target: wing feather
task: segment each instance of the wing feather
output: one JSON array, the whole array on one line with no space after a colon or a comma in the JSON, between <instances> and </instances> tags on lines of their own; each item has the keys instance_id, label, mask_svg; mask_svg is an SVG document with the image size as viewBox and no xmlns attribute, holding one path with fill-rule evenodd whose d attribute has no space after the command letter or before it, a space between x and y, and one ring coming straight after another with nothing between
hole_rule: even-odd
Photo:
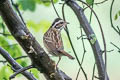
<instances>
[{"instance_id":1,"label":"wing feather","mask_svg":"<svg viewBox=\"0 0 120 80\"><path fill-rule=\"evenodd\" d=\"M44 34L44 39L43 37L44 41L43 39L45 47L49 50L47 51L52 51L63 50L64 49L62 39L60 33L54 29L50 29L47 33Z\"/></svg>"}]
</instances>

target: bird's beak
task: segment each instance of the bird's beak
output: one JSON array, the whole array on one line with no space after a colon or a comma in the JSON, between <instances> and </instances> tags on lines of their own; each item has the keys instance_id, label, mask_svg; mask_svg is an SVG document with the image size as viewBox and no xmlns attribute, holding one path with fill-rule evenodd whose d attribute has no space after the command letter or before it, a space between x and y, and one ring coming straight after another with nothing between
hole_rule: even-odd
<instances>
[{"instance_id":1,"label":"bird's beak","mask_svg":"<svg viewBox=\"0 0 120 80\"><path fill-rule=\"evenodd\" d=\"M66 31L66 27L68 23L69 25L69 22L64 22L64 28Z\"/></svg>"},{"instance_id":2,"label":"bird's beak","mask_svg":"<svg viewBox=\"0 0 120 80\"><path fill-rule=\"evenodd\" d=\"M68 23L69 25L69 22L64 22L65 27Z\"/></svg>"}]
</instances>

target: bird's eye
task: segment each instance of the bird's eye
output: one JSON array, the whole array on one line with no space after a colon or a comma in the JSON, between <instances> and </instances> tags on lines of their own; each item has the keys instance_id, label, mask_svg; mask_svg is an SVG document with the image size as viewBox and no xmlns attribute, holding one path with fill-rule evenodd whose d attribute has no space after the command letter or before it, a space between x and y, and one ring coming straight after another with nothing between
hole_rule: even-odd
<instances>
[{"instance_id":1,"label":"bird's eye","mask_svg":"<svg viewBox=\"0 0 120 80\"><path fill-rule=\"evenodd\" d=\"M63 24L63 22L60 22L60 24Z\"/></svg>"}]
</instances>

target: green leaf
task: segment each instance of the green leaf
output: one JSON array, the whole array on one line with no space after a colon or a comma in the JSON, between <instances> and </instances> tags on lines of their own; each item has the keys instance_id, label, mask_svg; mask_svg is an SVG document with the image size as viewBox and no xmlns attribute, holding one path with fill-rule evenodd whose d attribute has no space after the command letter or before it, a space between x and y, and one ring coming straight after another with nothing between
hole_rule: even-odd
<instances>
[{"instance_id":1,"label":"green leaf","mask_svg":"<svg viewBox=\"0 0 120 80\"><path fill-rule=\"evenodd\" d=\"M22 54L20 48L17 44L13 44L12 46L9 46L11 51L10 52L12 53L10 53L12 57L17 57L22 56Z\"/></svg>"},{"instance_id":2,"label":"green leaf","mask_svg":"<svg viewBox=\"0 0 120 80\"><path fill-rule=\"evenodd\" d=\"M0 80L7 80L9 78L6 78L5 69L5 67L2 67L0 71Z\"/></svg>"},{"instance_id":3,"label":"green leaf","mask_svg":"<svg viewBox=\"0 0 120 80\"><path fill-rule=\"evenodd\" d=\"M50 6L50 3L42 3L46 6Z\"/></svg>"},{"instance_id":4,"label":"green leaf","mask_svg":"<svg viewBox=\"0 0 120 80\"><path fill-rule=\"evenodd\" d=\"M0 24L2 22L2 18L0 18Z\"/></svg>"},{"instance_id":5,"label":"green leaf","mask_svg":"<svg viewBox=\"0 0 120 80\"><path fill-rule=\"evenodd\" d=\"M9 42L11 42L4 37L0 36L0 45L11 54L12 57L17 57L22 55L20 48L17 44L13 44L12 46Z\"/></svg>"},{"instance_id":6,"label":"green leaf","mask_svg":"<svg viewBox=\"0 0 120 80\"><path fill-rule=\"evenodd\" d=\"M2 19L0 17L0 28L2 28Z\"/></svg>"},{"instance_id":7,"label":"green leaf","mask_svg":"<svg viewBox=\"0 0 120 80\"><path fill-rule=\"evenodd\" d=\"M114 20L117 20L118 18L118 14L116 13L114 17Z\"/></svg>"},{"instance_id":8,"label":"green leaf","mask_svg":"<svg viewBox=\"0 0 120 80\"><path fill-rule=\"evenodd\" d=\"M12 74L12 70L7 66L3 66L0 70L0 80L9 80L10 75Z\"/></svg>"},{"instance_id":9,"label":"green leaf","mask_svg":"<svg viewBox=\"0 0 120 80\"><path fill-rule=\"evenodd\" d=\"M87 4L92 5L94 1L95 0L86 0Z\"/></svg>"},{"instance_id":10,"label":"green leaf","mask_svg":"<svg viewBox=\"0 0 120 80\"><path fill-rule=\"evenodd\" d=\"M2 23L0 23L0 30L2 27Z\"/></svg>"},{"instance_id":11,"label":"green leaf","mask_svg":"<svg viewBox=\"0 0 120 80\"><path fill-rule=\"evenodd\" d=\"M51 23L49 21L43 20L41 21L40 21L39 25L41 26L41 30L44 32L46 32L51 25Z\"/></svg>"},{"instance_id":12,"label":"green leaf","mask_svg":"<svg viewBox=\"0 0 120 80\"><path fill-rule=\"evenodd\" d=\"M20 58L22 59L18 59L16 60L18 64L19 63L22 67L27 67L25 66L29 65L28 61L29 63L28 59L24 58Z\"/></svg>"},{"instance_id":13,"label":"green leaf","mask_svg":"<svg viewBox=\"0 0 120 80\"><path fill-rule=\"evenodd\" d=\"M41 4L42 3L41 0L34 0L37 2L35 3Z\"/></svg>"},{"instance_id":14,"label":"green leaf","mask_svg":"<svg viewBox=\"0 0 120 80\"><path fill-rule=\"evenodd\" d=\"M90 37L90 42L94 45L97 39L95 34L91 34Z\"/></svg>"},{"instance_id":15,"label":"green leaf","mask_svg":"<svg viewBox=\"0 0 120 80\"><path fill-rule=\"evenodd\" d=\"M120 15L120 10L117 12L116 13L114 17L114 20L117 20Z\"/></svg>"},{"instance_id":16,"label":"green leaf","mask_svg":"<svg viewBox=\"0 0 120 80\"><path fill-rule=\"evenodd\" d=\"M24 10L27 10L34 11L36 7L36 3L35 0L19 0L18 3L19 5L20 3L20 7Z\"/></svg>"},{"instance_id":17,"label":"green leaf","mask_svg":"<svg viewBox=\"0 0 120 80\"><path fill-rule=\"evenodd\" d=\"M27 65L27 61L23 61L23 59L20 64L22 65L20 66L26 67Z\"/></svg>"},{"instance_id":18,"label":"green leaf","mask_svg":"<svg viewBox=\"0 0 120 80\"><path fill-rule=\"evenodd\" d=\"M59 1L57 0L53 0L54 3L57 3Z\"/></svg>"},{"instance_id":19,"label":"green leaf","mask_svg":"<svg viewBox=\"0 0 120 80\"><path fill-rule=\"evenodd\" d=\"M50 27L50 22L45 20L42 20L38 23L36 23L32 21L28 21L27 23L28 27L30 27L36 31L37 33L40 29L41 30L44 32Z\"/></svg>"},{"instance_id":20,"label":"green leaf","mask_svg":"<svg viewBox=\"0 0 120 80\"><path fill-rule=\"evenodd\" d=\"M8 42L5 38L5 37L0 36L0 44L3 48L7 48L5 46L6 44L6 46L10 44Z\"/></svg>"},{"instance_id":21,"label":"green leaf","mask_svg":"<svg viewBox=\"0 0 120 80\"><path fill-rule=\"evenodd\" d=\"M41 26L38 26L40 25L32 21L27 21L28 28L29 27L30 27L36 31L34 32L38 32L40 30Z\"/></svg>"},{"instance_id":22,"label":"green leaf","mask_svg":"<svg viewBox=\"0 0 120 80\"><path fill-rule=\"evenodd\" d=\"M119 15L120 17L120 9L118 13Z\"/></svg>"},{"instance_id":23,"label":"green leaf","mask_svg":"<svg viewBox=\"0 0 120 80\"><path fill-rule=\"evenodd\" d=\"M33 73L31 74L35 74L34 75L38 80L39 78L39 71L36 69L31 69L29 70Z\"/></svg>"}]
</instances>

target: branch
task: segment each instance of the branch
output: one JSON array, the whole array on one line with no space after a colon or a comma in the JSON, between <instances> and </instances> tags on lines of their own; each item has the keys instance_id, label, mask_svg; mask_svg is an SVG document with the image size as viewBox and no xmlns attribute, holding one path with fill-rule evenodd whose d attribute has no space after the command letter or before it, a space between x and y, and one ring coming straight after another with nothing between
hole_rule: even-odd
<instances>
[{"instance_id":1,"label":"branch","mask_svg":"<svg viewBox=\"0 0 120 80\"><path fill-rule=\"evenodd\" d=\"M105 75L107 74L105 68L104 61L103 61L101 49L97 39L94 32L93 31L85 16L83 12L83 10L75 1L71 0L67 2L68 6L74 11L78 19L86 34L89 39L89 41L93 50L96 62L98 70L98 75L99 73L100 80L104 80L105 79ZM107 80L109 80L108 76L107 76ZM105 44L104 45L105 47Z\"/></svg>"},{"instance_id":2,"label":"branch","mask_svg":"<svg viewBox=\"0 0 120 80\"><path fill-rule=\"evenodd\" d=\"M93 3L96 5L105 3L105 2L109 0L104 0L102 1L97 3Z\"/></svg>"},{"instance_id":3,"label":"branch","mask_svg":"<svg viewBox=\"0 0 120 80\"><path fill-rule=\"evenodd\" d=\"M23 58L27 58L29 56L21 56L13 59L16 60ZM0 60L0 62L5 63L8 61L6 60Z\"/></svg>"},{"instance_id":4,"label":"branch","mask_svg":"<svg viewBox=\"0 0 120 80\"><path fill-rule=\"evenodd\" d=\"M29 65L31 66L28 66L18 70L18 72L17 70L15 74L14 72L13 76L12 74L9 79L11 80L13 78L18 74L23 72L29 69L34 68L33 65Z\"/></svg>"},{"instance_id":5,"label":"branch","mask_svg":"<svg viewBox=\"0 0 120 80\"><path fill-rule=\"evenodd\" d=\"M49 80L73 80L65 74L62 74L63 72L59 70L60 71L56 71L55 66L55 62L49 58L49 56L47 54L39 44L34 37L29 31L26 26L21 20L13 9L9 1L10 0L1 0L0 3L0 11L2 18L6 24L9 30L13 36L18 42L24 50L31 60L32 61L32 65L36 66L34 67L36 68L42 73L43 73L46 79ZM68 77L65 77L66 76Z\"/></svg>"},{"instance_id":6,"label":"branch","mask_svg":"<svg viewBox=\"0 0 120 80\"><path fill-rule=\"evenodd\" d=\"M120 53L120 48L116 45L114 43L110 42L113 46L117 48L119 53Z\"/></svg>"},{"instance_id":7,"label":"branch","mask_svg":"<svg viewBox=\"0 0 120 80\"><path fill-rule=\"evenodd\" d=\"M18 7L19 7L19 5L14 3L14 2L15 1L11 0L12 5L14 6L20 17L23 23L26 25L26 23L25 23L20 11Z\"/></svg>"},{"instance_id":8,"label":"branch","mask_svg":"<svg viewBox=\"0 0 120 80\"><path fill-rule=\"evenodd\" d=\"M88 7L89 7L94 14L98 22L100 29L103 41L104 48L104 52L105 62L105 68L104 72L105 74L105 78L103 79L107 79L107 54L106 47L106 43L103 30L99 19L94 10L86 3L82 1L79 1L83 3Z\"/></svg>"},{"instance_id":9,"label":"branch","mask_svg":"<svg viewBox=\"0 0 120 80\"><path fill-rule=\"evenodd\" d=\"M52 5L57 16L57 17L61 18L60 17L55 7L53 0L51 0Z\"/></svg>"},{"instance_id":10,"label":"branch","mask_svg":"<svg viewBox=\"0 0 120 80\"><path fill-rule=\"evenodd\" d=\"M109 0L105 0L100 2L94 3L91 5L89 5L89 6L98 5L102 4L108 1ZM88 8L88 6L86 7L85 6L84 10ZM81 0L77 0L79 1ZM94 2L94 1L93 0L93 2ZM83 4L83 3L82 2L82 4Z\"/></svg>"},{"instance_id":11,"label":"branch","mask_svg":"<svg viewBox=\"0 0 120 80\"><path fill-rule=\"evenodd\" d=\"M93 69L92 80L94 80L94 79L95 75L94 77L95 73L95 65L97 64L94 64Z\"/></svg>"},{"instance_id":12,"label":"branch","mask_svg":"<svg viewBox=\"0 0 120 80\"><path fill-rule=\"evenodd\" d=\"M0 32L0 34L2 34L4 36L11 36L11 34L3 33Z\"/></svg>"},{"instance_id":13,"label":"branch","mask_svg":"<svg viewBox=\"0 0 120 80\"><path fill-rule=\"evenodd\" d=\"M86 50L84 40L83 35L82 37L83 33L81 26L80 29L82 38L81 39L83 47L83 51L84 49L83 54L81 62L81 66L83 64L84 58L87 51ZM77 80L80 72L81 68L79 68L76 78L76 80Z\"/></svg>"},{"instance_id":14,"label":"branch","mask_svg":"<svg viewBox=\"0 0 120 80\"><path fill-rule=\"evenodd\" d=\"M12 65L13 69L13 70L18 71L16 70L22 69L22 66L19 65L9 54L9 53L2 48L0 46L0 54ZM30 73L26 71L22 72L22 73L27 79L32 80L36 80L31 73Z\"/></svg>"},{"instance_id":15,"label":"branch","mask_svg":"<svg viewBox=\"0 0 120 80\"><path fill-rule=\"evenodd\" d=\"M2 34L4 36L11 36L11 34L9 34L5 33L5 26L3 22L1 23L0 23L3 30L4 31L0 32L0 34Z\"/></svg>"}]
</instances>

